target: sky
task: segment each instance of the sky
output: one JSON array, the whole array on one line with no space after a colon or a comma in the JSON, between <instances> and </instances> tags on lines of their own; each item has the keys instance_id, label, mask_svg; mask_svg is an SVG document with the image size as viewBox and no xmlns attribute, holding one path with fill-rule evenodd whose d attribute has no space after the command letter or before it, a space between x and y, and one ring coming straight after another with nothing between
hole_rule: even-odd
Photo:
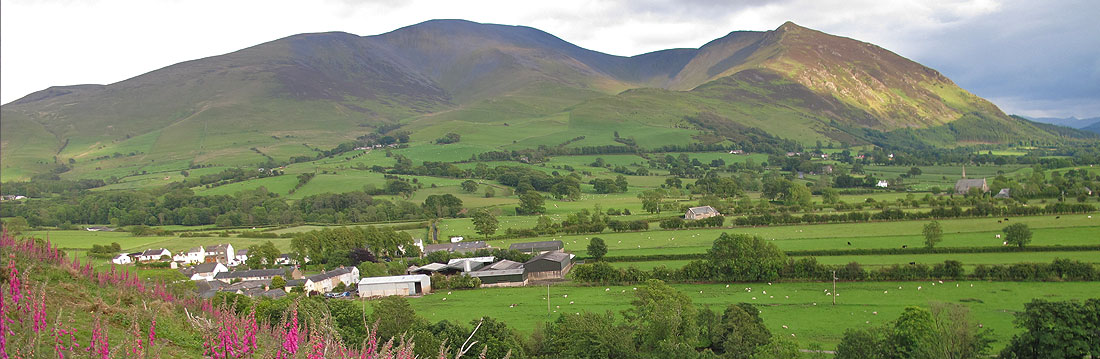
<instances>
[{"instance_id":1,"label":"sky","mask_svg":"<svg viewBox=\"0 0 1100 359\"><path fill-rule=\"evenodd\" d=\"M1006 113L1037 117L1100 117L1100 20L1100 1L1092 0L561 0L546 1L482 0L453 1L401 0L327 0L305 1L267 0L0 0L0 104L55 85L110 84L176 63L230 52L297 33L339 31L362 35L375 35L431 19L463 19L480 22L534 27L591 50L626 56L671 48L695 48L735 30L772 30L787 20L814 29L875 44L942 72L962 87L999 105Z\"/></svg>"}]
</instances>

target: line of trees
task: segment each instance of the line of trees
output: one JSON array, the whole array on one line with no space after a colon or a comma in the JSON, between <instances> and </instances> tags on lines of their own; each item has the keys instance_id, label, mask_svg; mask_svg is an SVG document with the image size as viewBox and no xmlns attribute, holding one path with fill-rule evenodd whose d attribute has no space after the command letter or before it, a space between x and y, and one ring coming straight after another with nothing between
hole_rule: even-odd
<instances>
[{"instance_id":1,"label":"line of trees","mask_svg":"<svg viewBox=\"0 0 1100 359\"><path fill-rule=\"evenodd\" d=\"M675 269L659 266L649 271L640 270L634 267L617 268L603 261L575 265L570 274L573 280L585 283L634 283L652 279L692 282L762 282L782 280L831 280L834 270L838 279L849 281L869 280L874 281L969 278L987 280L1038 281L1089 281L1100 280L1100 274L1092 264L1075 260L1056 259L1051 263L1023 263L1007 265L979 265L968 275L959 261L949 260L930 266L918 263L898 264L867 271L857 261L843 265L827 265L819 263L815 257L791 259L773 244L759 237L740 234L723 233L714 243L703 259L691 261L682 268Z\"/></svg>"}]
</instances>

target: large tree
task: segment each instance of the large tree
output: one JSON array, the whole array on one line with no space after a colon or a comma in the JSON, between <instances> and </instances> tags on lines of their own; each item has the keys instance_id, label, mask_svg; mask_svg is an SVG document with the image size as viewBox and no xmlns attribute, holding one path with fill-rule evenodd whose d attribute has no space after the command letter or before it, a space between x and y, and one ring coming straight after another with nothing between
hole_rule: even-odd
<instances>
[{"instance_id":1,"label":"large tree","mask_svg":"<svg viewBox=\"0 0 1100 359\"><path fill-rule=\"evenodd\" d=\"M1022 248L1032 240L1032 232L1026 224L1022 223L1015 223L1004 228L1003 232L1005 236L1005 242L1011 245L1015 245Z\"/></svg>"},{"instance_id":2,"label":"large tree","mask_svg":"<svg viewBox=\"0 0 1100 359\"><path fill-rule=\"evenodd\" d=\"M650 213L660 213L661 201L665 196L664 191L658 190L643 191L638 196L641 200L643 209Z\"/></svg>"},{"instance_id":3,"label":"large tree","mask_svg":"<svg viewBox=\"0 0 1100 359\"><path fill-rule=\"evenodd\" d=\"M423 208L427 214L436 218L451 217L455 217L462 209L462 200L451 194L445 194L443 195L431 195L426 198L423 204Z\"/></svg>"},{"instance_id":4,"label":"large tree","mask_svg":"<svg viewBox=\"0 0 1100 359\"><path fill-rule=\"evenodd\" d=\"M598 237L593 237L587 247L587 251L588 255L598 261L599 260L606 255L608 249L603 239Z\"/></svg>"},{"instance_id":5,"label":"large tree","mask_svg":"<svg viewBox=\"0 0 1100 359\"><path fill-rule=\"evenodd\" d=\"M656 354L672 355L678 351L682 353L693 351L699 330L696 323L697 315L690 298L659 280L651 279L635 292L635 298L631 303L631 307L623 312L626 321L635 328L634 334L636 346L642 351L654 352ZM658 350L665 352L660 354Z\"/></svg>"},{"instance_id":6,"label":"large tree","mask_svg":"<svg viewBox=\"0 0 1100 359\"><path fill-rule=\"evenodd\" d=\"M933 221L923 226L923 235L925 239L925 246L930 249L933 248L937 244L942 241L943 231L941 226L938 221Z\"/></svg>"},{"instance_id":7,"label":"large tree","mask_svg":"<svg viewBox=\"0 0 1100 359\"><path fill-rule=\"evenodd\" d=\"M1100 350L1100 336L1096 335L1100 327L1100 298L1087 299L1084 303L1076 301L1052 302L1036 299L1024 305L1024 311L1016 314L1015 324L1024 331L1014 336L1001 353L1001 358L1035 359L1042 358L1083 358L1089 356L1096 357Z\"/></svg>"},{"instance_id":8,"label":"large tree","mask_svg":"<svg viewBox=\"0 0 1100 359\"><path fill-rule=\"evenodd\" d=\"M706 265L710 270L709 276L711 280L724 281L768 281L778 279L779 272L786 262L786 255L773 244L759 237L742 234L733 234L723 233L714 242L707 255Z\"/></svg>"},{"instance_id":9,"label":"large tree","mask_svg":"<svg viewBox=\"0 0 1100 359\"><path fill-rule=\"evenodd\" d=\"M476 232L487 237L492 235L498 230L498 220L495 215L484 209L476 211L473 215L472 219Z\"/></svg>"},{"instance_id":10,"label":"large tree","mask_svg":"<svg viewBox=\"0 0 1100 359\"><path fill-rule=\"evenodd\" d=\"M517 209L517 214L539 214L545 212L544 199L542 195L535 191L528 191L519 196L520 201L520 205Z\"/></svg>"},{"instance_id":11,"label":"large tree","mask_svg":"<svg viewBox=\"0 0 1100 359\"><path fill-rule=\"evenodd\" d=\"M274 266L276 260L281 254L280 252L271 241L265 241L264 243L255 245L248 247L248 256L245 261L245 265L252 269L263 268Z\"/></svg>"}]
</instances>

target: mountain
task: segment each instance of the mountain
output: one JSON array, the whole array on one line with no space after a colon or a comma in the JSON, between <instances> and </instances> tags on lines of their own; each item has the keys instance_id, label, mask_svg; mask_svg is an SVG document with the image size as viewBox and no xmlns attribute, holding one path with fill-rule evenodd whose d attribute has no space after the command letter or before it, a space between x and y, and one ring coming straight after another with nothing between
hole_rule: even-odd
<instances>
[{"instance_id":1,"label":"mountain","mask_svg":"<svg viewBox=\"0 0 1100 359\"><path fill-rule=\"evenodd\" d=\"M926 146L952 146L968 142L1057 141L1061 136L1008 116L987 101L965 91L938 72L873 45L808 29L789 22L770 32L737 31L695 49L671 49L629 57L613 56L579 47L535 28L475 23L461 20L433 20L370 37L337 32L294 35L227 54L176 64L113 84L50 87L0 107L3 180L22 179L52 171L76 178L120 176L142 172L167 172L193 167L250 165L310 155L371 132L391 130L398 126L411 133L414 146L425 145L448 132L460 133L464 141L451 151L434 151L439 160L468 158L471 153L550 146L618 145L611 133L619 134L646 148L701 142L739 141L746 131L808 144L823 141L852 144L881 143L879 132L910 131Z\"/></svg>"},{"instance_id":2,"label":"mountain","mask_svg":"<svg viewBox=\"0 0 1100 359\"><path fill-rule=\"evenodd\" d=\"M1081 130L1088 131L1095 133L1100 134L1100 121L1098 121L1088 126L1081 129Z\"/></svg>"},{"instance_id":3,"label":"mountain","mask_svg":"<svg viewBox=\"0 0 1100 359\"><path fill-rule=\"evenodd\" d=\"M1083 129L1098 123L1100 123L1100 117L1087 118L1083 119L1079 119L1075 117L1063 118L1038 118L1026 117L1031 121L1050 124L1078 129Z\"/></svg>"}]
</instances>

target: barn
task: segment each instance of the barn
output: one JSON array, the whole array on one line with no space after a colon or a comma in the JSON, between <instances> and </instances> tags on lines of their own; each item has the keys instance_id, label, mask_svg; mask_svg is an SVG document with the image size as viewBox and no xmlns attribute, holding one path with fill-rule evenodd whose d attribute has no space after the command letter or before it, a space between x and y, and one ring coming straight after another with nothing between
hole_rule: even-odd
<instances>
[{"instance_id":1,"label":"barn","mask_svg":"<svg viewBox=\"0 0 1100 359\"><path fill-rule=\"evenodd\" d=\"M520 263L508 260L502 260L478 270L467 273L467 275L480 279L483 287L523 286L527 284L528 277L523 263Z\"/></svg>"},{"instance_id":2,"label":"barn","mask_svg":"<svg viewBox=\"0 0 1100 359\"><path fill-rule=\"evenodd\" d=\"M540 254L545 252L563 250L563 242L559 240L554 240L552 241L524 242L525 243L514 243L509 246L509 250L516 250L527 253L538 253Z\"/></svg>"},{"instance_id":3,"label":"barn","mask_svg":"<svg viewBox=\"0 0 1100 359\"><path fill-rule=\"evenodd\" d=\"M403 296L427 294L431 292L430 276L417 274L418 275L411 275L363 278L359 281L358 288L358 293L360 297L377 297L399 295Z\"/></svg>"},{"instance_id":4,"label":"barn","mask_svg":"<svg viewBox=\"0 0 1100 359\"><path fill-rule=\"evenodd\" d=\"M685 214L684 219L689 220L696 220L701 219L708 218L721 215L717 210L710 206L703 206L699 207L692 207L687 210Z\"/></svg>"},{"instance_id":5,"label":"barn","mask_svg":"<svg viewBox=\"0 0 1100 359\"><path fill-rule=\"evenodd\" d=\"M571 269L573 255L562 252L546 252L535 257L523 264L530 280L557 279L564 278L565 274Z\"/></svg>"}]
</instances>

